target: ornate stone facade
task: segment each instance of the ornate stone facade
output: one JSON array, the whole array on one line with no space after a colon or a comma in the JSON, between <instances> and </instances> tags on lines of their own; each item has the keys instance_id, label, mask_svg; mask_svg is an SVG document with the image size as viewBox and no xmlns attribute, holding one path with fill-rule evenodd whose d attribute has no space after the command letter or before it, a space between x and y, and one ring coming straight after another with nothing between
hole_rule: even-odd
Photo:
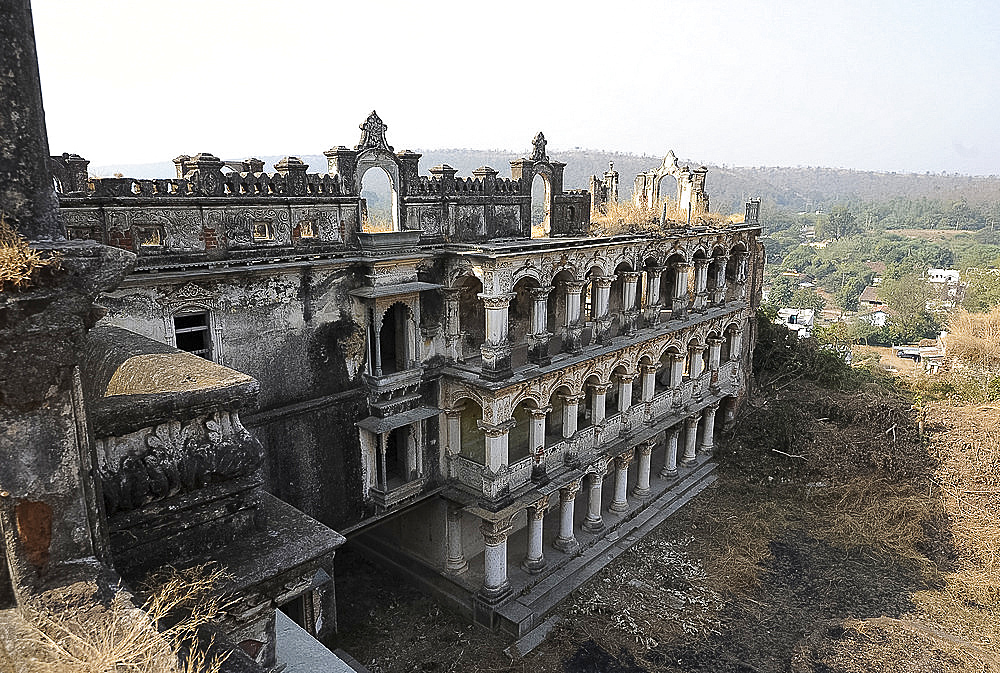
<instances>
[{"instance_id":1,"label":"ornate stone facade","mask_svg":"<svg viewBox=\"0 0 1000 673\"><path fill-rule=\"evenodd\" d=\"M101 301L108 311L104 321L179 347L194 343L205 356L260 380L260 409L235 416L219 410L101 439L109 510L122 514L218 481L239 482L263 459L269 491L328 525L352 531L348 542L392 562L439 572L457 589L443 595L479 621L517 634L541 616L511 608L516 593L539 583L641 508L656 506L663 494L708 472L717 429L745 393L763 260L756 221L721 227L679 227L654 235L589 236L590 192L564 190L563 164L548 156L544 134L536 135L529 156L511 163L511 178L485 166L464 179L446 164L419 175L419 154L393 151L386 138L387 125L373 112L362 125L359 144L327 150L328 174L313 174L294 156L277 163L275 174L264 173L260 161L225 162L207 154L177 157L177 177L160 180L95 179L80 187L76 155L52 159L63 172L60 219L74 235L133 250L139 257L137 270ZM364 231L360 184L366 170L385 169L394 193L393 231ZM676 175L693 210L708 209L703 175L667 161L644 182L646 197L664 174ZM545 184L546 236L531 238L531 183L539 175ZM595 204L617 199L618 174L609 169Z\"/></svg>"}]
</instances>

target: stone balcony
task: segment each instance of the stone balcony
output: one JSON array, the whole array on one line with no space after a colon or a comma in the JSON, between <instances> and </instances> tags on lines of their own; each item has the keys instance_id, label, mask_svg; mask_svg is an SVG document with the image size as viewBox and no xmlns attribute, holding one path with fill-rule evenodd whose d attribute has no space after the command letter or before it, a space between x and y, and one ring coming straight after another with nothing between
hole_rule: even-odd
<instances>
[{"instance_id":1,"label":"stone balcony","mask_svg":"<svg viewBox=\"0 0 1000 673\"><path fill-rule=\"evenodd\" d=\"M391 484L387 490L382 490L375 487L370 488L369 492L375 505L383 509L388 510L415 499L421 494L428 482L427 477L419 477L399 485Z\"/></svg>"},{"instance_id":2,"label":"stone balcony","mask_svg":"<svg viewBox=\"0 0 1000 673\"><path fill-rule=\"evenodd\" d=\"M372 232L357 232L358 242L363 252L374 255L383 255L406 251L413 251L420 243L421 230L404 230L402 231Z\"/></svg>"}]
</instances>

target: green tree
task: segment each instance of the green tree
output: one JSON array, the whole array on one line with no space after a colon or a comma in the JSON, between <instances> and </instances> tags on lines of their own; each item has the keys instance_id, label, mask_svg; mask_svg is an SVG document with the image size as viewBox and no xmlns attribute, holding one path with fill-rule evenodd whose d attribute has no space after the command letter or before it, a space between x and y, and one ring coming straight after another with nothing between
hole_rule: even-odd
<instances>
[{"instance_id":1,"label":"green tree","mask_svg":"<svg viewBox=\"0 0 1000 673\"><path fill-rule=\"evenodd\" d=\"M912 271L894 277L888 276L884 277L878 291L879 296L890 309L889 336L895 343L907 343L934 336L940 328L940 323L927 309L927 303L931 296L931 289L922 274Z\"/></svg>"},{"instance_id":2,"label":"green tree","mask_svg":"<svg viewBox=\"0 0 1000 673\"><path fill-rule=\"evenodd\" d=\"M832 208L828 216L819 220L816 226L816 237L822 240L839 239L861 232L862 228L854 214L845 206L839 205Z\"/></svg>"},{"instance_id":3,"label":"green tree","mask_svg":"<svg viewBox=\"0 0 1000 673\"><path fill-rule=\"evenodd\" d=\"M826 301L814 288L799 288L791 295L788 306L796 308L810 308L814 310L817 315L826 307Z\"/></svg>"},{"instance_id":4,"label":"green tree","mask_svg":"<svg viewBox=\"0 0 1000 673\"><path fill-rule=\"evenodd\" d=\"M793 294L798 288L797 278L793 276L779 275L773 281L770 288L768 298L768 302L778 308L789 306Z\"/></svg>"},{"instance_id":5,"label":"green tree","mask_svg":"<svg viewBox=\"0 0 1000 673\"><path fill-rule=\"evenodd\" d=\"M994 307L1000 305L1000 269L968 269L962 274L966 284L965 295L961 306L970 312L987 312Z\"/></svg>"}]
</instances>

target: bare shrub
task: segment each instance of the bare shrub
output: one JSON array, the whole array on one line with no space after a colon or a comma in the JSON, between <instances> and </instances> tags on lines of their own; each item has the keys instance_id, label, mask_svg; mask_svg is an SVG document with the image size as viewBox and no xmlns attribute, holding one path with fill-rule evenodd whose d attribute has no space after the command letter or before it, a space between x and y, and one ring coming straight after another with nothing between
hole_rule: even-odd
<instances>
[{"instance_id":1,"label":"bare shrub","mask_svg":"<svg viewBox=\"0 0 1000 673\"><path fill-rule=\"evenodd\" d=\"M58 255L46 255L31 248L27 242L7 219L4 214L0 213L0 291L11 288L18 289L30 286L38 271L45 267L56 266L60 263Z\"/></svg>"},{"instance_id":2,"label":"bare shrub","mask_svg":"<svg viewBox=\"0 0 1000 673\"><path fill-rule=\"evenodd\" d=\"M223 571L202 565L184 571L170 570L151 579L151 585L155 587L141 609L136 609L127 590L119 590L105 609L83 612L72 610L42 614L33 644L36 654L28 670L32 673L214 673L220 670L227 654L211 653L211 642L207 647L198 645L198 630L212 622L223 612L225 606L214 590L224 575Z\"/></svg>"}]
</instances>

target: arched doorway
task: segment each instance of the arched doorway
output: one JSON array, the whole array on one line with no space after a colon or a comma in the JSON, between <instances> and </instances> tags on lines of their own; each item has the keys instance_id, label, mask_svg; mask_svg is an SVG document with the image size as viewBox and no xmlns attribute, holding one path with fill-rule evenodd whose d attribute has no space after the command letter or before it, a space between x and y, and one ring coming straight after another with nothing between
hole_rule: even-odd
<instances>
[{"instance_id":1,"label":"arched doorway","mask_svg":"<svg viewBox=\"0 0 1000 673\"><path fill-rule=\"evenodd\" d=\"M382 374L390 374L405 370L413 359L411 352L411 345L408 338L411 332L409 325L410 317L410 309L405 304L397 302L387 309L382 319L378 342L381 368Z\"/></svg>"},{"instance_id":2,"label":"arched doorway","mask_svg":"<svg viewBox=\"0 0 1000 673\"><path fill-rule=\"evenodd\" d=\"M363 232L372 233L395 231L399 231L397 193L390 175L384 168L378 165L374 165L365 171L362 177L360 190L361 202L361 227Z\"/></svg>"},{"instance_id":3,"label":"arched doorway","mask_svg":"<svg viewBox=\"0 0 1000 673\"><path fill-rule=\"evenodd\" d=\"M549 176L543 173L536 173L532 178L531 201L531 238L549 237L551 230L551 186Z\"/></svg>"},{"instance_id":4,"label":"arched doorway","mask_svg":"<svg viewBox=\"0 0 1000 673\"><path fill-rule=\"evenodd\" d=\"M484 287L477 277L469 275L463 278L458 285L460 289L459 298L459 326L462 336L460 344L460 356L463 361L469 358L481 357L481 346L485 340L485 307L478 295L482 293Z\"/></svg>"}]
</instances>

